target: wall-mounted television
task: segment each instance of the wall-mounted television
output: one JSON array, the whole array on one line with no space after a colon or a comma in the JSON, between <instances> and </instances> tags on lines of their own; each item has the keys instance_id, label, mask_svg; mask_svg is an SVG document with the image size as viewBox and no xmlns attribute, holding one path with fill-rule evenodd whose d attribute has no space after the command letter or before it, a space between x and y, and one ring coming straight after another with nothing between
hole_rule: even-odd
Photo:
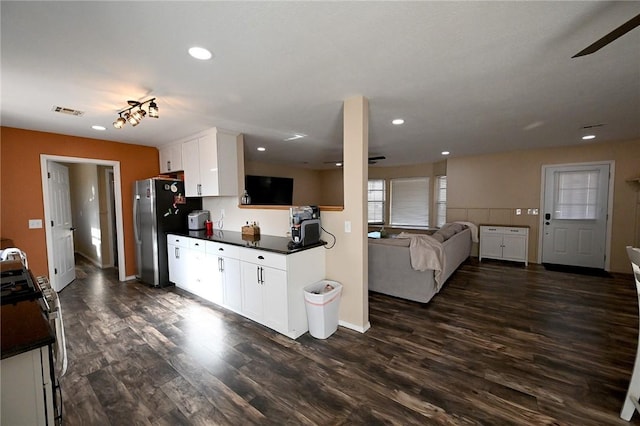
<instances>
[{"instance_id":1,"label":"wall-mounted television","mask_svg":"<svg viewBox=\"0 0 640 426\"><path fill-rule=\"evenodd\" d=\"M245 175L245 188L251 199L251 204L256 205L287 205L289 206L293 204L293 178Z\"/></svg>"}]
</instances>

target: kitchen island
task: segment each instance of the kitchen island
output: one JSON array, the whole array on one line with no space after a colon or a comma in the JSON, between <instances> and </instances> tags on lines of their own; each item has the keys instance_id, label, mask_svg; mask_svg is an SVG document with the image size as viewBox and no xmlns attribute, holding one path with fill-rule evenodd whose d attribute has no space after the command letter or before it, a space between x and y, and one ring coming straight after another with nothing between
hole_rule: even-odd
<instances>
[{"instance_id":1,"label":"kitchen island","mask_svg":"<svg viewBox=\"0 0 640 426\"><path fill-rule=\"evenodd\" d=\"M292 247L288 238L264 235L258 238L231 231L215 231L211 236L202 231L192 231L185 234L169 233L167 239L169 274L169 280L178 287L266 326L286 336L295 339L308 331L303 288L325 278L325 253L324 243L303 247Z\"/></svg>"}]
</instances>

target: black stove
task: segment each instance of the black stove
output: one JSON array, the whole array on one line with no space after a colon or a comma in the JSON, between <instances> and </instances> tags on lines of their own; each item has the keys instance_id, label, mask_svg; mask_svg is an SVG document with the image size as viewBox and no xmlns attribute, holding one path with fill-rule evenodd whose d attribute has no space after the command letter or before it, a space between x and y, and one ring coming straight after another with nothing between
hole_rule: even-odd
<instances>
[{"instance_id":1,"label":"black stove","mask_svg":"<svg viewBox=\"0 0 640 426\"><path fill-rule=\"evenodd\" d=\"M2 270L0 274L1 289L0 292L0 301L2 305L28 300L36 300L42 297L42 292L29 271L18 262L2 262Z\"/></svg>"}]
</instances>

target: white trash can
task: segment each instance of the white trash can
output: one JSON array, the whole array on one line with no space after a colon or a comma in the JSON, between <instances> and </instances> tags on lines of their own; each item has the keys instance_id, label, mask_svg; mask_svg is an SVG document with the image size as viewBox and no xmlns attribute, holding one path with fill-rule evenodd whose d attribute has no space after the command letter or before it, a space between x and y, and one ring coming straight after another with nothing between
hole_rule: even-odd
<instances>
[{"instance_id":1,"label":"white trash can","mask_svg":"<svg viewBox=\"0 0 640 426\"><path fill-rule=\"evenodd\" d=\"M325 339L332 335L337 329L338 323L340 298L342 290L342 284L335 281L323 280L304 287L304 294L308 323L309 333L314 337L320 339Z\"/></svg>"}]
</instances>

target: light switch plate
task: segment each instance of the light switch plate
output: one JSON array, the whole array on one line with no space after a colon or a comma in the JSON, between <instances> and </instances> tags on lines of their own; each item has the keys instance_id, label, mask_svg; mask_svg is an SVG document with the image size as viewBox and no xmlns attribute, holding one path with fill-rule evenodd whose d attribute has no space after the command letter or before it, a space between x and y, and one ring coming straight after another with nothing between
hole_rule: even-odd
<instances>
[{"instance_id":1,"label":"light switch plate","mask_svg":"<svg viewBox=\"0 0 640 426\"><path fill-rule=\"evenodd\" d=\"M345 221L344 226L345 229L344 230L345 233L351 233L351 222L349 221Z\"/></svg>"},{"instance_id":2,"label":"light switch plate","mask_svg":"<svg viewBox=\"0 0 640 426\"><path fill-rule=\"evenodd\" d=\"M517 215L521 215L522 214L522 210L519 208L515 210L515 214Z\"/></svg>"},{"instance_id":3,"label":"light switch plate","mask_svg":"<svg viewBox=\"0 0 640 426\"><path fill-rule=\"evenodd\" d=\"M29 229L38 229L42 228L42 220L40 219L30 219L28 223L29 223Z\"/></svg>"}]
</instances>

